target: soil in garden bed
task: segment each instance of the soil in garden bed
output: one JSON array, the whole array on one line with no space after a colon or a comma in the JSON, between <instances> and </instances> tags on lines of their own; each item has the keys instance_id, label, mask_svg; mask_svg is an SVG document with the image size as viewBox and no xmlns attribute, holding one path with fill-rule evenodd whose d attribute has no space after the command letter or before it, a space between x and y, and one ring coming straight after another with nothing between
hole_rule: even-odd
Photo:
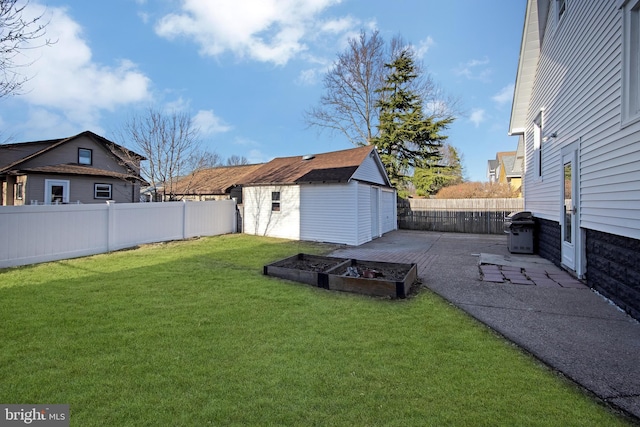
<instances>
[{"instance_id":1,"label":"soil in garden bed","mask_svg":"<svg viewBox=\"0 0 640 427\"><path fill-rule=\"evenodd\" d=\"M277 263L277 267L284 268L315 272L323 272L330 268L335 266L339 263L343 261L342 259L337 259L334 261L318 258L305 258L301 259L292 259L282 262Z\"/></svg>"},{"instance_id":2,"label":"soil in garden bed","mask_svg":"<svg viewBox=\"0 0 640 427\"><path fill-rule=\"evenodd\" d=\"M372 262L359 261L353 266L347 265L343 265L334 270L332 268L347 260L338 258L334 259L317 257L304 257L297 259L290 259L284 262L277 263L277 267L316 272L327 272L329 269L331 274L340 275L347 275L353 277L374 278L391 281L402 281L411 269L411 265L402 265L390 263ZM354 274L357 270L357 277Z\"/></svg>"},{"instance_id":3,"label":"soil in garden bed","mask_svg":"<svg viewBox=\"0 0 640 427\"><path fill-rule=\"evenodd\" d=\"M373 279L379 279L389 281L403 281L411 269L411 265L406 266L402 265L391 264L372 262L365 262L359 261L353 266L344 265L337 269L331 271L331 274L352 276L355 271L358 277Z\"/></svg>"}]
</instances>

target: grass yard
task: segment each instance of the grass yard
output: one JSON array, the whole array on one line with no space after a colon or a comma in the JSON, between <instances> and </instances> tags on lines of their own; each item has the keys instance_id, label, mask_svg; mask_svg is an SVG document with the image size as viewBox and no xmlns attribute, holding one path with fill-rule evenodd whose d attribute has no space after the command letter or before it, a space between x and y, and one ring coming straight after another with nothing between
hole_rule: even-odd
<instances>
[{"instance_id":1,"label":"grass yard","mask_svg":"<svg viewBox=\"0 0 640 427\"><path fill-rule=\"evenodd\" d=\"M626 421L426 289L410 300L393 301L336 293L263 276L262 265L300 252L325 253L327 246L240 235L233 235L148 246L133 250L0 271L0 403L69 403L72 426L330 425L347 426L485 426L626 426Z\"/></svg>"}]
</instances>

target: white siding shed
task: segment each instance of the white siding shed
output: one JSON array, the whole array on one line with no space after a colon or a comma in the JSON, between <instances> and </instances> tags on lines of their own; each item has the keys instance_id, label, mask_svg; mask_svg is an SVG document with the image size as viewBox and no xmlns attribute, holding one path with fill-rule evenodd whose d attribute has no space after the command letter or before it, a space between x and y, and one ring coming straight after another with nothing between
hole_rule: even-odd
<instances>
[{"instance_id":1,"label":"white siding shed","mask_svg":"<svg viewBox=\"0 0 640 427\"><path fill-rule=\"evenodd\" d=\"M391 186L383 165L374 147L367 146L335 152L275 159L261 167L245 179L243 186L244 232L249 234L351 245L360 245L397 228L396 191Z\"/></svg>"}]
</instances>

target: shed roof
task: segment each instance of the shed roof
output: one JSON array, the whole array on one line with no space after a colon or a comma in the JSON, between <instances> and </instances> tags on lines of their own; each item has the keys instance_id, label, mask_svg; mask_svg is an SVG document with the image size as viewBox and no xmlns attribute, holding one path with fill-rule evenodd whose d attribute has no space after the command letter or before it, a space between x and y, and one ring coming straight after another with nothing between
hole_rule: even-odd
<instances>
[{"instance_id":1,"label":"shed roof","mask_svg":"<svg viewBox=\"0 0 640 427\"><path fill-rule=\"evenodd\" d=\"M350 180L356 171L369 155L376 149L372 146L364 146L356 148L312 155L275 158L244 178L243 185L290 184L334 182L346 182Z\"/></svg>"}]
</instances>

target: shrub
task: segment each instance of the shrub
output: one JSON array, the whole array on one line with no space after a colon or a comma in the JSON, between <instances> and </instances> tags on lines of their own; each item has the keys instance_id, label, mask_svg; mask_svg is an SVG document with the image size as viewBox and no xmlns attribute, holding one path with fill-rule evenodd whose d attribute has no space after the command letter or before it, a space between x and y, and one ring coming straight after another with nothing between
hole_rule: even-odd
<instances>
[{"instance_id":1,"label":"shrub","mask_svg":"<svg viewBox=\"0 0 640 427\"><path fill-rule=\"evenodd\" d=\"M434 198L443 199L485 198L514 198L518 197L518 192L512 189L509 184L503 183L466 182L461 184L445 187L440 190Z\"/></svg>"}]
</instances>

